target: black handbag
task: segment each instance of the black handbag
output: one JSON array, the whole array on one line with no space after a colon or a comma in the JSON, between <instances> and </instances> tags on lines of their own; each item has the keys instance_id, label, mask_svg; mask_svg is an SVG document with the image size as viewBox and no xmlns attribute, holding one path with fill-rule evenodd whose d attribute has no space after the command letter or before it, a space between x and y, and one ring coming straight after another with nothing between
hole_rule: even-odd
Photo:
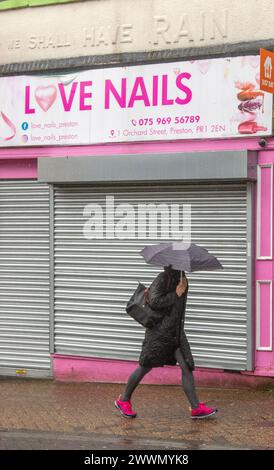
<instances>
[{"instance_id":1,"label":"black handbag","mask_svg":"<svg viewBox=\"0 0 274 470\"><path fill-rule=\"evenodd\" d=\"M149 306L147 299L148 293L148 289L141 283L139 283L135 291L128 302L126 308L126 312L135 320L139 323L146 328L152 328L162 317L161 313L154 310Z\"/></svg>"}]
</instances>

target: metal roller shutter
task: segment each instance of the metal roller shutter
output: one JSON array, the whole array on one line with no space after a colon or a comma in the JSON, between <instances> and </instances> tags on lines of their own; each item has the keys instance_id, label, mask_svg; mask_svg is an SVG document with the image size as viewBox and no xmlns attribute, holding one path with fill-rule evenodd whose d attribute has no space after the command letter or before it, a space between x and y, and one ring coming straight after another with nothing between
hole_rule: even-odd
<instances>
[{"instance_id":1,"label":"metal roller shutter","mask_svg":"<svg viewBox=\"0 0 274 470\"><path fill-rule=\"evenodd\" d=\"M15 375L22 372L26 375L44 377L49 376L51 368L49 350L49 190L48 185L42 184L32 181L0 181L0 188L0 373L6 375Z\"/></svg>"},{"instance_id":2,"label":"metal roller shutter","mask_svg":"<svg viewBox=\"0 0 274 470\"><path fill-rule=\"evenodd\" d=\"M159 270L148 266L137 253L145 245L169 240L159 239L135 238L123 240L113 239L86 239L83 235L83 226L87 219L83 214L84 207L91 203L105 207L106 196L114 196L116 204L132 204L137 211L137 204L192 204L192 241L206 247L218 257L225 267L223 271L197 273L189 275L190 287L185 328L192 347L197 366L242 370L247 370L250 359L248 350L250 318L247 294L248 268L247 256L248 226L247 215L248 207L247 184L223 183L193 185L109 187L81 186L56 186L54 193L55 285L55 352L62 354L133 360L138 358L144 334L144 329L125 314L125 305L138 280L148 285Z\"/></svg>"}]
</instances>

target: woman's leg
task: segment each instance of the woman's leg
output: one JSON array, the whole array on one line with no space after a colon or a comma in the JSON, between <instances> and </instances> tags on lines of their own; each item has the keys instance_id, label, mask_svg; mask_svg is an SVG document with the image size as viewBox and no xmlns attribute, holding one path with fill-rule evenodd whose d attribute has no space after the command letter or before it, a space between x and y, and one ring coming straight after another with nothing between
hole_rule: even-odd
<instances>
[{"instance_id":1,"label":"woman's leg","mask_svg":"<svg viewBox=\"0 0 274 470\"><path fill-rule=\"evenodd\" d=\"M194 382L194 378L191 370L185 361L179 348L175 351L175 356L181 368L182 372L182 385L185 393L191 405L192 409L196 409L198 407L199 401L197 396Z\"/></svg>"},{"instance_id":2,"label":"woman's leg","mask_svg":"<svg viewBox=\"0 0 274 470\"><path fill-rule=\"evenodd\" d=\"M146 374L151 370L151 368L140 366L131 374L131 375L128 380L124 393L122 394L121 401L129 401L135 389L141 381Z\"/></svg>"}]
</instances>

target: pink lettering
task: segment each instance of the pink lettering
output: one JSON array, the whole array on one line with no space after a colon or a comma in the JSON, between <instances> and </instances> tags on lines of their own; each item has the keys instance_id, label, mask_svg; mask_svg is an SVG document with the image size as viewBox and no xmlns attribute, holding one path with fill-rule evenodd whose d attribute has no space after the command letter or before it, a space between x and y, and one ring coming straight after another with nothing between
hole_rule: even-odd
<instances>
[{"instance_id":1,"label":"pink lettering","mask_svg":"<svg viewBox=\"0 0 274 470\"><path fill-rule=\"evenodd\" d=\"M173 99L169 99L167 95L168 95L168 75L163 75L162 78L162 105L171 105L175 102L174 101Z\"/></svg>"},{"instance_id":2,"label":"pink lettering","mask_svg":"<svg viewBox=\"0 0 274 470\"><path fill-rule=\"evenodd\" d=\"M186 95L184 99L177 97L175 100L176 103L182 105L186 104L190 102L192 97L192 91L186 86L182 83L182 81L185 77L188 81L191 77L191 74L190 74L186 72L185 73L181 73L177 76L176 80L176 84L177 88L178 88L186 94L184 95Z\"/></svg>"},{"instance_id":3,"label":"pink lettering","mask_svg":"<svg viewBox=\"0 0 274 470\"><path fill-rule=\"evenodd\" d=\"M109 109L110 107L110 94L111 92L117 102L121 108L126 108L126 78L121 79L121 89L120 96L116 89L111 81L112 80L107 79L105 82L105 109Z\"/></svg>"},{"instance_id":4,"label":"pink lettering","mask_svg":"<svg viewBox=\"0 0 274 470\"><path fill-rule=\"evenodd\" d=\"M30 86L26 86L25 89L25 114L31 114L35 113L35 109L34 108L30 108Z\"/></svg>"},{"instance_id":5,"label":"pink lettering","mask_svg":"<svg viewBox=\"0 0 274 470\"><path fill-rule=\"evenodd\" d=\"M158 104L158 76L153 76L153 93L152 104L153 106L157 106Z\"/></svg>"},{"instance_id":6,"label":"pink lettering","mask_svg":"<svg viewBox=\"0 0 274 470\"><path fill-rule=\"evenodd\" d=\"M62 83L59 83L58 85L62 101L64 109L65 112L69 112L71 109L73 102L75 94L77 88L78 82L74 82L72 85L69 96L68 100L67 100L65 91L64 86Z\"/></svg>"},{"instance_id":7,"label":"pink lettering","mask_svg":"<svg viewBox=\"0 0 274 470\"><path fill-rule=\"evenodd\" d=\"M143 101L145 106L150 106L150 104L145 85L144 80L142 77L137 77L135 81L133 89L131 95L128 105L129 109L133 107L135 103L135 101ZM140 87L141 94L137 95L138 89Z\"/></svg>"},{"instance_id":8,"label":"pink lettering","mask_svg":"<svg viewBox=\"0 0 274 470\"><path fill-rule=\"evenodd\" d=\"M85 90L86 87L92 86L92 81L88 81L84 82L80 82L80 109L81 111L90 110L92 109L92 105L91 104L87 104L86 105L85 100L92 97L92 93L87 93Z\"/></svg>"}]
</instances>

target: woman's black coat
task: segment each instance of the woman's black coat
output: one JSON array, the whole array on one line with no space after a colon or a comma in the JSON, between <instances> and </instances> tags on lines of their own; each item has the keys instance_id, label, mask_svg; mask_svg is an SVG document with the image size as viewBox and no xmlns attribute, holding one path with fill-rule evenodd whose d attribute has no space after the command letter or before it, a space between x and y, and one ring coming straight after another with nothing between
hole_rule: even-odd
<instances>
[{"instance_id":1,"label":"woman's black coat","mask_svg":"<svg viewBox=\"0 0 274 470\"><path fill-rule=\"evenodd\" d=\"M180 272L173 270L166 270L159 274L152 283L149 290L149 303L152 309L162 312L161 320L151 329L146 329L146 332L139 360L140 365L146 367L161 367L165 365L176 365L175 351L180 348L183 357L192 371L194 368L194 362L190 347L184 331L185 310L186 306L188 287L182 296L178 297L176 293L176 287L180 280Z\"/></svg>"}]
</instances>

